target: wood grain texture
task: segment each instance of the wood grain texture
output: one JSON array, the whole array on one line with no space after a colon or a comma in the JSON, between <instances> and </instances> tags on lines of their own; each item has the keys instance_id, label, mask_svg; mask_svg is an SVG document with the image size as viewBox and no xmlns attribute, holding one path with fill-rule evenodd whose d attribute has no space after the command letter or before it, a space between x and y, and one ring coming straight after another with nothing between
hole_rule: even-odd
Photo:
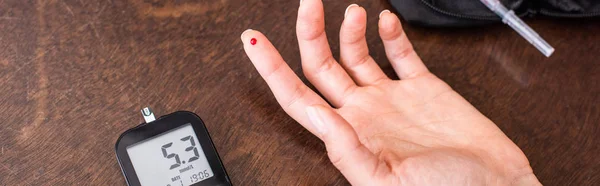
<instances>
[{"instance_id":1,"label":"wood grain texture","mask_svg":"<svg viewBox=\"0 0 600 186\"><path fill-rule=\"evenodd\" d=\"M204 119L231 178L235 185L349 185L329 162L322 143L285 114L243 52L239 36L247 27L263 31L280 51L295 72L303 78L294 31L298 2L283 0L107 0L99 1L77 0L0 0L0 185L125 185L114 154L114 143L121 132L143 122L138 109L150 105L159 115L179 110L188 110L198 114ZM430 70L448 83L500 127L524 151L540 181L546 185L600 185L600 107L600 44L600 26L597 21L552 20L540 18L526 20L558 50L551 58L546 58L506 26L500 25L469 29L430 29L405 25L406 32ZM388 75L393 76L393 69L385 57L382 43L377 35L377 14L390 6L385 0L371 1L325 0L327 30L334 54L339 55L338 34L345 7L353 2L364 6L369 14L367 36L372 55Z\"/></svg>"}]
</instances>

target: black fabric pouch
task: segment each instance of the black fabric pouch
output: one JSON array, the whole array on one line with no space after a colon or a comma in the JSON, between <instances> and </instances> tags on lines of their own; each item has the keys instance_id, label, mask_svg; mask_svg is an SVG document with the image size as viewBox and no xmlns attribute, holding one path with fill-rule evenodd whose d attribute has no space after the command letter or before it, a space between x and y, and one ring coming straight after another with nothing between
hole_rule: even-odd
<instances>
[{"instance_id":1,"label":"black fabric pouch","mask_svg":"<svg viewBox=\"0 0 600 186\"><path fill-rule=\"evenodd\" d=\"M482 3L478 0L390 0L391 4L402 17L407 21L412 24L434 27L461 27L482 25L501 21L500 17L490 10ZM600 17L600 0L500 0L503 5L510 9L514 10L516 15L520 17L541 15L545 16L565 18L587 18Z\"/></svg>"}]
</instances>

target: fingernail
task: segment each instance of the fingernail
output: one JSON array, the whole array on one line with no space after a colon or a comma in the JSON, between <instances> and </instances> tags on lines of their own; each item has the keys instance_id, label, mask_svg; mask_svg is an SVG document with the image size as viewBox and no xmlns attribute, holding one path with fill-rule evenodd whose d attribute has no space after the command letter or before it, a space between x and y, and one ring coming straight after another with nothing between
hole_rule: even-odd
<instances>
[{"instance_id":1,"label":"fingernail","mask_svg":"<svg viewBox=\"0 0 600 186\"><path fill-rule=\"evenodd\" d=\"M326 132L325 125L323 121L323 119L319 113L318 109L314 106L309 106L306 110L306 112L314 128L319 134L323 134Z\"/></svg>"},{"instance_id":2,"label":"fingernail","mask_svg":"<svg viewBox=\"0 0 600 186\"><path fill-rule=\"evenodd\" d=\"M240 37L242 40L243 42L244 38L244 35L249 32L254 30L251 29L248 29L246 30L242 33Z\"/></svg>"},{"instance_id":3,"label":"fingernail","mask_svg":"<svg viewBox=\"0 0 600 186\"><path fill-rule=\"evenodd\" d=\"M390 11L386 9L387 10L383 10L379 15L379 18L381 18L381 16L385 13L390 13Z\"/></svg>"},{"instance_id":4,"label":"fingernail","mask_svg":"<svg viewBox=\"0 0 600 186\"><path fill-rule=\"evenodd\" d=\"M348 6L345 11L344 17L346 17L347 14L351 7L358 7L358 5L356 4L352 4Z\"/></svg>"}]
</instances>

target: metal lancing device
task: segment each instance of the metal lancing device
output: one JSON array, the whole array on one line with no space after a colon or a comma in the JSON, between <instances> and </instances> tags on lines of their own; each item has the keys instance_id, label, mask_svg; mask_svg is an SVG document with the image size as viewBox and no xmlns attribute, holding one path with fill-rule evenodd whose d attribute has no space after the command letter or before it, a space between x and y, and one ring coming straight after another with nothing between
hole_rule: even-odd
<instances>
[{"instance_id":1,"label":"metal lancing device","mask_svg":"<svg viewBox=\"0 0 600 186\"><path fill-rule=\"evenodd\" d=\"M228 186L232 185L203 121L194 113L186 111L180 111L163 116L156 119L150 108L143 108L142 113L146 122L124 132L118 139L115 146L117 158L128 186L135 186Z\"/></svg>"}]
</instances>

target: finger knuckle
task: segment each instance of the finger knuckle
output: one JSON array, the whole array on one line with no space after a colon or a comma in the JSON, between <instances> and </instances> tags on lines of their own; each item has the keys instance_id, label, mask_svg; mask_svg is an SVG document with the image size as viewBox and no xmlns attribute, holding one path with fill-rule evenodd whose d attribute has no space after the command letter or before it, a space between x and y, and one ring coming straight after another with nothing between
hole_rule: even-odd
<instances>
[{"instance_id":1,"label":"finger knuckle","mask_svg":"<svg viewBox=\"0 0 600 186\"><path fill-rule=\"evenodd\" d=\"M314 26L318 24L316 23L299 23L297 29L297 34L300 39L307 40L313 40L322 36L325 32L324 28L318 26Z\"/></svg>"},{"instance_id":2,"label":"finger knuckle","mask_svg":"<svg viewBox=\"0 0 600 186\"><path fill-rule=\"evenodd\" d=\"M370 55L366 55L364 56L357 59L359 60L348 60L348 63L346 64L347 68L352 69L356 68L360 66L368 63L372 59Z\"/></svg>"},{"instance_id":3,"label":"finger knuckle","mask_svg":"<svg viewBox=\"0 0 600 186\"><path fill-rule=\"evenodd\" d=\"M309 92L309 88L303 85L303 84L299 84L295 86L295 89L291 97L284 106L284 108L291 108L294 104L299 102L299 100L303 98Z\"/></svg>"},{"instance_id":4,"label":"finger knuckle","mask_svg":"<svg viewBox=\"0 0 600 186\"><path fill-rule=\"evenodd\" d=\"M269 80L270 79L281 70L284 65L284 63L278 63L274 65L269 69L271 70L268 70L264 77L265 77L266 80Z\"/></svg>"},{"instance_id":5,"label":"finger knuckle","mask_svg":"<svg viewBox=\"0 0 600 186\"><path fill-rule=\"evenodd\" d=\"M411 47L409 43L408 46L405 46L403 47L399 50L392 53L390 58L393 60L398 61L400 61L406 58L410 55L411 55L415 52L412 46Z\"/></svg>"},{"instance_id":6,"label":"finger knuckle","mask_svg":"<svg viewBox=\"0 0 600 186\"><path fill-rule=\"evenodd\" d=\"M317 63L313 63L307 62L303 63L304 65L304 69L303 71L306 76L310 76L312 75L317 76L322 73L330 70L333 69L337 62L332 58L334 57L330 55L322 59Z\"/></svg>"}]
</instances>

